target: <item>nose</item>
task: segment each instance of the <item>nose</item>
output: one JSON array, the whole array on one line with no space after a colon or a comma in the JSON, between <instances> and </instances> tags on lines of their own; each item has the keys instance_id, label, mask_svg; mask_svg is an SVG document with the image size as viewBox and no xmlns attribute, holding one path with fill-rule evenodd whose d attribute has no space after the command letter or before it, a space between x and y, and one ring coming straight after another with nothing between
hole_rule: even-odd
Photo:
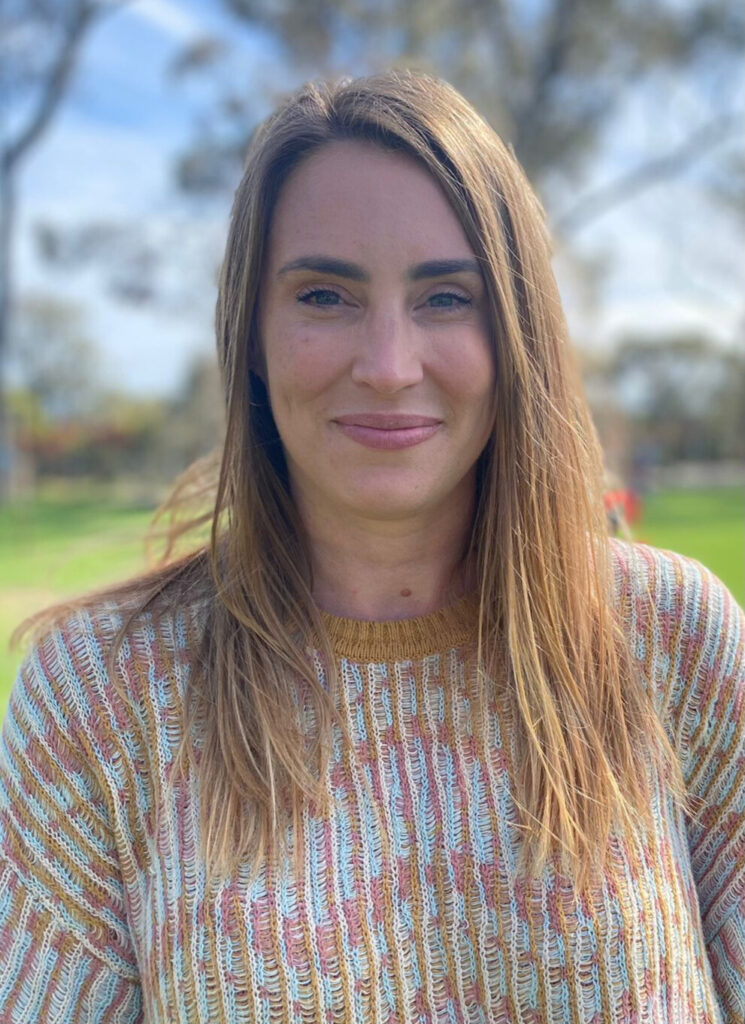
<instances>
[{"instance_id":1,"label":"nose","mask_svg":"<svg viewBox=\"0 0 745 1024\"><path fill-rule=\"evenodd\" d=\"M416 341L403 315L389 312L371 315L360 331L359 343L352 368L352 378L355 383L369 386L381 394L392 394L420 382L424 375L421 357Z\"/></svg>"}]
</instances>

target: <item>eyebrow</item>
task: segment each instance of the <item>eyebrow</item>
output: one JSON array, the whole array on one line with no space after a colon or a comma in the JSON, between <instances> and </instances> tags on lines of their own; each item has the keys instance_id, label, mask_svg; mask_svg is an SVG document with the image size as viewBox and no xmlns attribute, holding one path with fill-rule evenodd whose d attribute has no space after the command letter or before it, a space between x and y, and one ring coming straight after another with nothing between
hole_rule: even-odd
<instances>
[{"instance_id":1,"label":"eyebrow","mask_svg":"<svg viewBox=\"0 0 745 1024\"><path fill-rule=\"evenodd\" d=\"M443 259L426 261L418 264L409 269L407 276L412 280L416 281L424 279L447 276L465 272L474 273L481 277L482 273L479 262L471 257L464 259Z\"/></svg>"},{"instance_id":2,"label":"eyebrow","mask_svg":"<svg viewBox=\"0 0 745 1024\"><path fill-rule=\"evenodd\" d=\"M300 257L285 264L277 271L280 275L296 270L310 270L356 281L367 282L370 275L358 264L349 261L319 255ZM481 270L478 260L471 258L464 259L440 259L425 261L410 267L406 276L413 281L453 275L464 272L474 273L481 276Z\"/></svg>"}]
</instances>

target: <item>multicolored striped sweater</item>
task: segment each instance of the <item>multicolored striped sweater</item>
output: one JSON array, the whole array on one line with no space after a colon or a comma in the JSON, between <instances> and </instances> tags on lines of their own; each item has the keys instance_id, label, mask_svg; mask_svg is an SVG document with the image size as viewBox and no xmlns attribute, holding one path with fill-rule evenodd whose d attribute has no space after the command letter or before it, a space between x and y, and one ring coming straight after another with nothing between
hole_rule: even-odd
<instances>
[{"instance_id":1,"label":"multicolored striped sweater","mask_svg":"<svg viewBox=\"0 0 745 1024\"><path fill-rule=\"evenodd\" d=\"M23 664L4 724L0 764L0 1020L6 1024L285 1022L489 1022L493 1024L734 1024L745 1021L745 680L743 615L722 585L696 563L648 548L615 543L619 602L637 660L681 761L687 786L705 802L702 820L695 827L676 813L661 781L655 791L656 830L642 838L614 838L604 881L582 896L553 868L528 884L517 879L512 776L518 752L496 704L490 709L488 741L477 743L470 729L463 668L474 641L470 601L418 619L379 624L325 617L339 659L342 708L355 743L350 751L337 740L327 780L333 799L327 815L304 814L302 871L263 869L251 885L243 871L208 893L197 849L200 795L193 779L181 781L170 801L157 808L177 743L191 647L204 609L183 609L158 625L146 615L131 629L118 658L118 669L134 699L129 707L104 671L105 651L119 621L113 608L78 613L36 645Z\"/></svg>"}]
</instances>

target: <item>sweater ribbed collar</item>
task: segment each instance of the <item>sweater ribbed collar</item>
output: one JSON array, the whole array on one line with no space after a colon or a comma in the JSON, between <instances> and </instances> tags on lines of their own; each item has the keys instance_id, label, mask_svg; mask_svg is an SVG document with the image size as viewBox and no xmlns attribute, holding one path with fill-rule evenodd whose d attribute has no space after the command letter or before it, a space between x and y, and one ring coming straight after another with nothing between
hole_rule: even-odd
<instances>
[{"instance_id":1,"label":"sweater ribbed collar","mask_svg":"<svg viewBox=\"0 0 745 1024\"><path fill-rule=\"evenodd\" d=\"M474 595L467 595L453 604L423 616L386 621L373 621L352 619L321 612L321 618L333 649L337 656L360 662L389 662L420 658L467 644L475 638L478 618L478 598Z\"/></svg>"}]
</instances>

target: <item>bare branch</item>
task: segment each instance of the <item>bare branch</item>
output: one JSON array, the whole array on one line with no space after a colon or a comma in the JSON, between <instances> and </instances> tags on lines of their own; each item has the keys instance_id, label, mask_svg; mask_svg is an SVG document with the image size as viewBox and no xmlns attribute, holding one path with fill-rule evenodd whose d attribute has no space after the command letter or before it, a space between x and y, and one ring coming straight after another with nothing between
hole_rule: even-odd
<instances>
[{"instance_id":1,"label":"bare branch","mask_svg":"<svg viewBox=\"0 0 745 1024\"><path fill-rule=\"evenodd\" d=\"M533 93L531 99L532 104L537 105L542 102L555 79L564 70L571 51L571 44L577 12L577 0L558 0L550 16L550 28L543 45L535 60L533 68Z\"/></svg>"},{"instance_id":2,"label":"bare branch","mask_svg":"<svg viewBox=\"0 0 745 1024\"><path fill-rule=\"evenodd\" d=\"M653 185L678 175L684 166L689 166L704 156L715 146L733 137L739 128L740 118L733 114L728 114L712 120L699 129L684 143L665 155L653 159L584 197L574 206L554 221L554 230L565 236L576 232L592 220L611 209L632 198Z\"/></svg>"},{"instance_id":3,"label":"bare branch","mask_svg":"<svg viewBox=\"0 0 745 1024\"><path fill-rule=\"evenodd\" d=\"M104 5L95 3L83 3L78 8L68 28L67 34L47 81L37 110L16 140L9 145L2 156L5 167L9 169L31 148L44 131L52 118L63 96L75 63L78 48L86 31L95 18L104 13Z\"/></svg>"},{"instance_id":4,"label":"bare branch","mask_svg":"<svg viewBox=\"0 0 745 1024\"><path fill-rule=\"evenodd\" d=\"M549 94L564 71L571 55L575 20L577 12L577 0L558 0L549 14L547 30L543 42L530 63L526 81L528 88L517 108L513 112L515 128L513 141L518 152L528 149L525 141L540 132L550 98Z\"/></svg>"}]
</instances>

